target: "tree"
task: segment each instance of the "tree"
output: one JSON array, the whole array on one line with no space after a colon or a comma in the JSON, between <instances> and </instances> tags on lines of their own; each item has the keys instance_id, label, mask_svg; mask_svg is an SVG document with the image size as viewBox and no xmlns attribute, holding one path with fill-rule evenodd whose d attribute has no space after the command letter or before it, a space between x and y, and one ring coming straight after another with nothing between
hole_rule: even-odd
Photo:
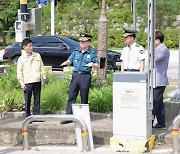
<instances>
[{"instance_id":1,"label":"tree","mask_svg":"<svg viewBox=\"0 0 180 154\"><path fill-rule=\"evenodd\" d=\"M2 41L4 47L6 44L6 36L5 38L6 33L12 25L13 25L16 18L15 16L17 16L17 12L16 11L18 7L18 5L17 0L16 1L10 0L5 0L7 1L1 0L0 1L0 13L1 11L0 17L1 31L0 36L2 37L3 43Z\"/></svg>"}]
</instances>

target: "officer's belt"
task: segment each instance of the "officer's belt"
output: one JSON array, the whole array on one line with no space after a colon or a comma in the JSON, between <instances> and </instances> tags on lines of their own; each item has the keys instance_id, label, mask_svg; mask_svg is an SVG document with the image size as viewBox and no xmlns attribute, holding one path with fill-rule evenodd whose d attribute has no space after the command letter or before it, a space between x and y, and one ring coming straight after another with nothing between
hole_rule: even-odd
<instances>
[{"instance_id":1,"label":"officer's belt","mask_svg":"<svg viewBox=\"0 0 180 154\"><path fill-rule=\"evenodd\" d=\"M139 72L141 70L135 69L124 69L124 71L135 72Z\"/></svg>"},{"instance_id":2,"label":"officer's belt","mask_svg":"<svg viewBox=\"0 0 180 154\"><path fill-rule=\"evenodd\" d=\"M83 74L90 74L90 72L80 71L74 71L74 73Z\"/></svg>"}]
</instances>

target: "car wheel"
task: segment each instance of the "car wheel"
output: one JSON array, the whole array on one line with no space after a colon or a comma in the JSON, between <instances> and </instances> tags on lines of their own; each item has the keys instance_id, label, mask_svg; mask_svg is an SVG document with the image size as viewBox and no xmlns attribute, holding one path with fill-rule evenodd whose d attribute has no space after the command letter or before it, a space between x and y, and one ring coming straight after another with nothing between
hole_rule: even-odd
<instances>
[{"instance_id":1,"label":"car wheel","mask_svg":"<svg viewBox=\"0 0 180 154\"><path fill-rule=\"evenodd\" d=\"M17 64L19 56L16 56L12 59L13 63Z\"/></svg>"}]
</instances>

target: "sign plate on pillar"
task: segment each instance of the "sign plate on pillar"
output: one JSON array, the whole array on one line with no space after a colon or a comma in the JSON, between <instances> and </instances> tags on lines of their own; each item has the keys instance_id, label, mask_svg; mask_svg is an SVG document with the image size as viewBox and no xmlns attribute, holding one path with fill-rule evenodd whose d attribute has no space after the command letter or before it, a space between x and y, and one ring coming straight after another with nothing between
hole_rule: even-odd
<instances>
[{"instance_id":1,"label":"sign plate on pillar","mask_svg":"<svg viewBox=\"0 0 180 154\"><path fill-rule=\"evenodd\" d=\"M48 4L48 0L38 0L35 2L39 5L43 5L47 6Z\"/></svg>"}]
</instances>

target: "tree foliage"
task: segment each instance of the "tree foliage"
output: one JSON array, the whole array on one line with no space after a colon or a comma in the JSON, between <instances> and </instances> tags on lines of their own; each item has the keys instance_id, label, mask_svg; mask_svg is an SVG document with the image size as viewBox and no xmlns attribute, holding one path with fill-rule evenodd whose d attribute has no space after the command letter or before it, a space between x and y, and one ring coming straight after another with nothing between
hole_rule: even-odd
<instances>
[{"instance_id":1,"label":"tree foliage","mask_svg":"<svg viewBox=\"0 0 180 154\"><path fill-rule=\"evenodd\" d=\"M93 45L97 48L98 32L98 27L102 4L102 0L56 0L55 3L56 6L55 11L55 33L60 36L61 31L65 29L69 37L79 38L79 33L83 32L90 33L93 37ZM108 48L122 48L124 45L122 36L124 28L128 29L132 29L133 25L133 17L131 9L131 0L106 0L107 7L108 29ZM172 39L167 41L169 47L177 48L178 44L176 39L175 33L169 33L176 31L177 27L175 23L176 17L179 13L180 16L180 1L170 0L157 0L156 3L156 29L163 31L169 36L165 39L172 38ZM3 39L4 45L6 44L5 39L14 38L14 23L17 19L17 9L19 8L20 4L19 0L0 0L0 35ZM147 0L136 0L137 26L138 30L137 39L138 43L142 44L143 46L147 46L146 41L147 36L148 16L148 7ZM50 0L48 6L42 6L42 35L50 35L51 30L50 15ZM28 0L28 8L32 8L37 7L35 0Z\"/></svg>"}]
</instances>

